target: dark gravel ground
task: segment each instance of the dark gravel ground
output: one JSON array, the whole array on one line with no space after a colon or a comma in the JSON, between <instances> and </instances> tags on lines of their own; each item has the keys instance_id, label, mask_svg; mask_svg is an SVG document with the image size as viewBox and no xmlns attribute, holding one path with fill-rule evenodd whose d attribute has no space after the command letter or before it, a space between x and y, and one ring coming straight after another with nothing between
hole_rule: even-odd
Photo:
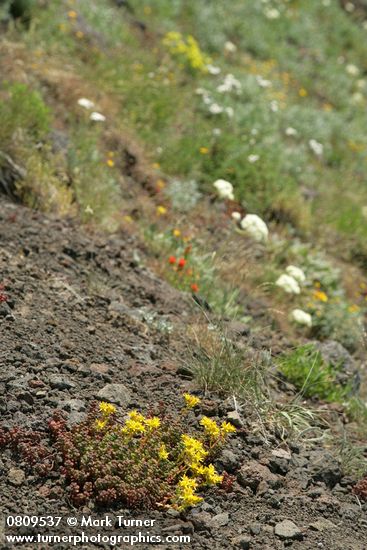
<instances>
[{"instance_id":1,"label":"dark gravel ground","mask_svg":"<svg viewBox=\"0 0 367 550\"><path fill-rule=\"evenodd\" d=\"M144 251L134 237L122 234L108 238L81 229L71 221L52 219L1 199L0 210L0 282L5 283L9 301L0 304L0 400L1 425L42 430L56 408L64 410L72 424L82 418L90 402L99 397L116 402L124 410L135 407L145 409L152 403L162 400L173 406L179 406L182 392L190 389L190 381L177 372L184 348L179 336L198 314L190 297L173 289L142 266L136 255L144 256ZM344 476L337 460L323 448L279 445L266 446L260 438L251 434L244 418L244 427L234 436L216 465L237 477L231 492L209 491L202 506L185 514L173 511L132 514L126 510L115 510L113 514L156 519L149 535L190 535L190 544L139 544L139 548L173 548L218 549L237 548L263 550L290 548L297 550L361 550L367 548L367 504L360 504L350 490L354 480ZM65 500L56 479L41 480L31 474L17 458L6 451L0 455L0 507L2 515L14 514L59 515L65 517L83 514L103 518L106 513L96 513L92 507L77 511ZM224 417L231 412L231 405L212 398L212 406L217 416ZM72 543L18 545L23 548L73 548ZM78 544L77 548L110 547L101 543ZM60 526L49 533L67 534L67 527ZM3 537L1 548L13 548ZM115 548L130 548L129 544L117 544ZM170 336L165 329L168 325L174 328ZM100 528L99 533L107 534L108 528ZM79 534L75 527L70 533ZM17 533L30 533L29 529Z\"/></svg>"}]
</instances>

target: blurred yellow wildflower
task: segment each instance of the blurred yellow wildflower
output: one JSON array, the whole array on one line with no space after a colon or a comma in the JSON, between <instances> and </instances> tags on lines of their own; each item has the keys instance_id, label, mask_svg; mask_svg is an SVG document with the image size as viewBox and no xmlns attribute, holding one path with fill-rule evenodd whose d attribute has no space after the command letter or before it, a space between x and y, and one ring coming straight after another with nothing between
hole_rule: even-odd
<instances>
[{"instance_id":1,"label":"blurred yellow wildflower","mask_svg":"<svg viewBox=\"0 0 367 550\"><path fill-rule=\"evenodd\" d=\"M322 291L318 290L317 290L315 291L314 292L314 298L322 302L328 302L328 297L326 293Z\"/></svg>"},{"instance_id":2,"label":"blurred yellow wildflower","mask_svg":"<svg viewBox=\"0 0 367 550\"><path fill-rule=\"evenodd\" d=\"M161 205L159 205L158 207L157 205L156 211L159 216L165 215L167 212L167 208Z\"/></svg>"},{"instance_id":3,"label":"blurred yellow wildflower","mask_svg":"<svg viewBox=\"0 0 367 550\"><path fill-rule=\"evenodd\" d=\"M165 188L166 184L164 180L160 179L158 179L156 183L158 189L162 189Z\"/></svg>"},{"instance_id":4,"label":"blurred yellow wildflower","mask_svg":"<svg viewBox=\"0 0 367 550\"><path fill-rule=\"evenodd\" d=\"M193 36L189 35L185 38L183 36L180 32L174 31L170 31L165 36L162 43L168 48L171 54L177 57L182 63L186 63L191 68L203 72L208 72L208 66L211 62L211 59L202 52L198 43Z\"/></svg>"}]
</instances>

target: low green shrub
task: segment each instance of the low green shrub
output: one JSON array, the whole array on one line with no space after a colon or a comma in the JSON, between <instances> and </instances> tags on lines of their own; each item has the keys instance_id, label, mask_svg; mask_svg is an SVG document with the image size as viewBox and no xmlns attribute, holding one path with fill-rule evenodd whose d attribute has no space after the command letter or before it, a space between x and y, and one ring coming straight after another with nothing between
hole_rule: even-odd
<instances>
[{"instance_id":1,"label":"low green shrub","mask_svg":"<svg viewBox=\"0 0 367 550\"><path fill-rule=\"evenodd\" d=\"M306 397L315 397L330 402L342 402L346 399L350 392L350 386L341 386L337 380L337 369L323 360L321 353L317 350L313 344L307 344L296 349L290 353L282 355L278 360L280 372L293 384L300 393Z\"/></svg>"}]
</instances>

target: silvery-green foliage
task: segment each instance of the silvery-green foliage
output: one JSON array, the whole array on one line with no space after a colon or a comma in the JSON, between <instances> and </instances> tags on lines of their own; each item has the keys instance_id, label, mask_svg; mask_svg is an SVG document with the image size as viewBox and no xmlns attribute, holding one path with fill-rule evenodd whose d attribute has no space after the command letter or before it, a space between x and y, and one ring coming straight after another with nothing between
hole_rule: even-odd
<instances>
[{"instance_id":1,"label":"silvery-green foliage","mask_svg":"<svg viewBox=\"0 0 367 550\"><path fill-rule=\"evenodd\" d=\"M179 180L173 180L170 184L166 191L167 194L171 200L173 208L181 212L187 212L194 208L198 202L202 194L198 190L198 183L194 180L181 181Z\"/></svg>"}]
</instances>

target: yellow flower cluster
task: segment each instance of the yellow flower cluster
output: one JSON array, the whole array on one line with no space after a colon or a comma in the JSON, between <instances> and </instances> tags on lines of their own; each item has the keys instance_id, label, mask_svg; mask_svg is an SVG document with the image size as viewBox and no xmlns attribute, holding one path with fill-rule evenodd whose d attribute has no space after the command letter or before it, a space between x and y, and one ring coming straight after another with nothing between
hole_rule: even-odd
<instances>
[{"instance_id":1,"label":"yellow flower cluster","mask_svg":"<svg viewBox=\"0 0 367 550\"><path fill-rule=\"evenodd\" d=\"M227 422L223 421L225 422L222 422L221 427L222 433L226 435L231 433L235 433L236 431L236 429L231 423Z\"/></svg>"},{"instance_id":2,"label":"yellow flower cluster","mask_svg":"<svg viewBox=\"0 0 367 550\"><path fill-rule=\"evenodd\" d=\"M159 428L161 423L159 418L157 417L153 417L145 420L145 425L146 423L147 427L153 430Z\"/></svg>"},{"instance_id":3,"label":"yellow flower cluster","mask_svg":"<svg viewBox=\"0 0 367 550\"><path fill-rule=\"evenodd\" d=\"M97 430L101 430L105 427L107 422L105 421L107 420L96 420L96 422L95 426Z\"/></svg>"},{"instance_id":4,"label":"yellow flower cluster","mask_svg":"<svg viewBox=\"0 0 367 550\"><path fill-rule=\"evenodd\" d=\"M177 498L181 509L185 508L189 506L194 506L201 502L203 498L195 494L198 484L196 480L185 475L184 475L178 484L177 493Z\"/></svg>"},{"instance_id":5,"label":"yellow flower cluster","mask_svg":"<svg viewBox=\"0 0 367 550\"><path fill-rule=\"evenodd\" d=\"M135 410L129 413L128 416L129 417L126 421L121 431L125 435L134 435L145 432L148 430L154 430L159 428L161 423L159 417L145 418L142 414Z\"/></svg>"},{"instance_id":6,"label":"yellow flower cluster","mask_svg":"<svg viewBox=\"0 0 367 550\"><path fill-rule=\"evenodd\" d=\"M198 481L198 479L189 477L185 474L178 483L177 492L177 499L180 510L190 506L194 506L203 500L202 497L198 496L195 492L198 487L203 484L214 485L222 482L223 478L224 477L216 473L213 463L208 466L197 465L193 470L195 475L203 479Z\"/></svg>"},{"instance_id":7,"label":"yellow flower cluster","mask_svg":"<svg viewBox=\"0 0 367 550\"><path fill-rule=\"evenodd\" d=\"M161 205L159 205L158 207L157 205L156 211L158 216L164 216L167 212L167 208L165 206Z\"/></svg>"},{"instance_id":8,"label":"yellow flower cluster","mask_svg":"<svg viewBox=\"0 0 367 550\"><path fill-rule=\"evenodd\" d=\"M116 413L116 407L113 405L109 403L105 402L101 402L99 406L99 410L104 414L102 415L108 416L114 413Z\"/></svg>"},{"instance_id":9,"label":"yellow flower cluster","mask_svg":"<svg viewBox=\"0 0 367 550\"><path fill-rule=\"evenodd\" d=\"M146 428L145 428L144 424L130 418L126 420L125 424L121 431L125 435L136 435L136 434L145 432Z\"/></svg>"},{"instance_id":10,"label":"yellow flower cluster","mask_svg":"<svg viewBox=\"0 0 367 550\"><path fill-rule=\"evenodd\" d=\"M200 403L200 399L188 393L186 393L183 395L186 405L187 408L192 408L199 404Z\"/></svg>"},{"instance_id":11,"label":"yellow flower cluster","mask_svg":"<svg viewBox=\"0 0 367 550\"><path fill-rule=\"evenodd\" d=\"M216 472L213 464L210 464L205 468L204 475L207 483L212 484L217 484L222 482L223 480L223 476L218 474Z\"/></svg>"},{"instance_id":12,"label":"yellow flower cluster","mask_svg":"<svg viewBox=\"0 0 367 550\"><path fill-rule=\"evenodd\" d=\"M113 405L109 403L105 402L101 402L99 405L99 410L102 414L102 419L100 419L96 420L96 424L95 425L97 430L102 430L107 424L107 422L110 416L116 412L116 407Z\"/></svg>"},{"instance_id":13,"label":"yellow flower cluster","mask_svg":"<svg viewBox=\"0 0 367 550\"><path fill-rule=\"evenodd\" d=\"M99 405L99 413L94 421L96 431L101 431L102 437L113 435L114 441L121 445L125 452L131 447L134 459L137 463L152 459L156 465L159 461L157 476L165 476L166 481L175 485L174 494L170 504L181 510L198 504L204 499L196 493L205 486L220 484L223 480L223 476L218 473L213 464L208 462L210 455L216 444L224 441L227 434L237 430L227 422L218 423L204 415L199 422L204 429L204 433L199 433L195 436L187 433L182 433L177 437L176 430L173 437L169 430L161 429L166 424L157 416L145 416L137 410L130 411L122 427L116 415L116 406L103 401ZM185 404L182 411L184 417L187 412L200 403L200 398L185 392L183 396Z\"/></svg>"},{"instance_id":14,"label":"yellow flower cluster","mask_svg":"<svg viewBox=\"0 0 367 550\"><path fill-rule=\"evenodd\" d=\"M195 467L201 463L206 457L208 453L204 448L202 442L184 433L181 437L183 444L184 448L184 452L186 456L191 467Z\"/></svg>"},{"instance_id":15,"label":"yellow flower cluster","mask_svg":"<svg viewBox=\"0 0 367 550\"><path fill-rule=\"evenodd\" d=\"M223 476L218 474L215 469L213 464L209 464L208 466L203 466L201 465L194 469L194 473L197 475L202 477L204 481L204 483L211 485L217 484L222 482L223 478Z\"/></svg>"},{"instance_id":16,"label":"yellow flower cluster","mask_svg":"<svg viewBox=\"0 0 367 550\"><path fill-rule=\"evenodd\" d=\"M211 63L211 59L202 52L198 43L194 37L189 34L185 39L180 32L170 31L165 36L162 43L168 48L171 54L177 57L190 66L192 69L203 72L207 72L207 66Z\"/></svg>"},{"instance_id":17,"label":"yellow flower cluster","mask_svg":"<svg viewBox=\"0 0 367 550\"><path fill-rule=\"evenodd\" d=\"M158 454L160 459L161 458L163 460L167 460L169 456L169 454L167 450L165 445L163 444L162 444L159 449Z\"/></svg>"},{"instance_id":18,"label":"yellow flower cluster","mask_svg":"<svg viewBox=\"0 0 367 550\"><path fill-rule=\"evenodd\" d=\"M328 297L326 293L320 290L316 290L315 292L314 290L314 298L322 302L326 302L328 301Z\"/></svg>"},{"instance_id":19,"label":"yellow flower cluster","mask_svg":"<svg viewBox=\"0 0 367 550\"><path fill-rule=\"evenodd\" d=\"M206 434L211 438L217 438L221 436L225 436L232 433L236 432L236 428L231 424L227 422L222 422L220 427L216 422L209 418L204 415L200 422L200 423L204 428Z\"/></svg>"},{"instance_id":20,"label":"yellow flower cluster","mask_svg":"<svg viewBox=\"0 0 367 550\"><path fill-rule=\"evenodd\" d=\"M200 422L200 426L201 425L204 427L205 433L211 437L211 438L215 438L219 436L220 434L220 429L216 422L205 416L204 415Z\"/></svg>"}]
</instances>

